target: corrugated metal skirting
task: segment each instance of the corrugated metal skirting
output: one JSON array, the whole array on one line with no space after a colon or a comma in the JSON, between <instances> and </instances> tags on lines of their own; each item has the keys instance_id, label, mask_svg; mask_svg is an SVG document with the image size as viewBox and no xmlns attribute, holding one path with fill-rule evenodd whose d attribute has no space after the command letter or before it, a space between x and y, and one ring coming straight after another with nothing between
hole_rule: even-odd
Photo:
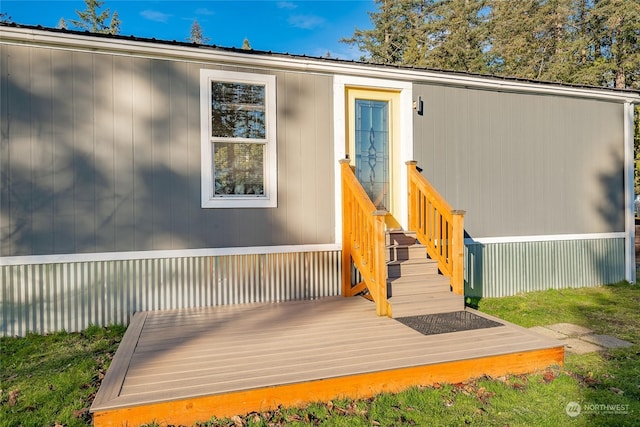
<instances>
[{"instance_id":1,"label":"corrugated metal skirting","mask_svg":"<svg viewBox=\"0 0 640 427\"><path fill-rule=\"evenodd\" d=\"M472 244L466 246L465 295L473 297L497 297L514 295L518 293L553 289L596 286L619 282L625 279L625 265L624 238L601 239L485 244Z\"/></svg>"},{"instance_id":2,"label":"corrugated metal skirting","mask_svg":"<svg viewBox=\"0 0 640 427\"><path fill-rule=\"evenodd\" d=\"M311 299L339 295L341 291L341 251L174 258L7 266L0 267L1 297L1 332L3 336L24 336L27 332L45 333L62 330L79 331L91 325L128 324L131 315L138 311L265 302Z\"/></svg>"}]
</instances>

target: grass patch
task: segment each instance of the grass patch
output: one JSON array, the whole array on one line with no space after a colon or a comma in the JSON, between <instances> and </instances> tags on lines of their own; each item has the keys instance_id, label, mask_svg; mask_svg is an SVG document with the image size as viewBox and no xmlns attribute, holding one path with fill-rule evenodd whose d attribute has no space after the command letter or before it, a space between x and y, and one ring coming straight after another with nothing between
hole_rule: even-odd
<instances>
[{"instance_id":1,"label":"grass patch","mask_svg":"<svg viewBox=\"0 0 640 427\"><path fill-rule=\"evenodd\" d=\"M115 326L107 328L91 327L82 333L66 333L62 332L48 335L29 335L23 338L0 337L0 426L15 427L21 426L25 427L60 426L70 427L91 425L90 405L109 364L125 331L124 327Z\"/></svg>"},{"instance_id":2,"label":"grass patch","mask_svg":"<svg viewBox=\"0 0 640 427\"><path fill-rule=\"evenodd\" d=\"M198 427L235 426L408 426L412 425L529 426L636 426L640 413L640 287L625 284L604 287L545 291L508 297L473 301L480 310L526 327L568 322L588 327L597 333L613 335L634 343L632 347L582 355L567 354L565 367L552 367L536 374L476 379L457 384L437 384L426 387L415 387L398 394L382 394L370 399L357 400L339 399L329 402L315 402L301 408L280 408L276 410L202 422ZM91 423L86 411L123 333L123 328L92 328L81 334L59 334L2 339L2 384L0 426L87 426ZM572 401L581 403L583 410L577 417L567 416L566 405Z\"/></svg>"},{"instance_id":3,"label":"grass patch","mask_svg":"<svg viewBox=\"0 0 640 427\"><path fill-rule=\"evenodd\" d=\"M482 311L508 321L525 327L540 326L563 322L574 323L591 329L600 334L609 334L625 340L637 342L640 329L640 287L623 282L618 284L592 288L565 289L557 290L553 289L545 291L528 293L504 298L468 299L468 303Z\"/></svg>"}]
</instances>

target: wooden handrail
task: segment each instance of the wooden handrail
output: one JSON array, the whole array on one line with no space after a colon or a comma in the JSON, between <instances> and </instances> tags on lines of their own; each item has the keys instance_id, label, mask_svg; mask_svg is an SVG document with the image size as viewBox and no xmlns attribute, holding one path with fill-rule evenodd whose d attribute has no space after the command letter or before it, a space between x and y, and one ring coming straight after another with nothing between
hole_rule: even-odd
<instances>
[{"instance_id":1,"label":"wooden handrail","mask_svg":"<svg viewBox=\"0 0 640 427\"><path fill-rule=\"evenodd\" d=\"M343 296L352 296L362 290L366 286L376 305L376 313L380 316L389 315L390 311L387 299L386 267L385 256L385 221L386 211L378 211L358 181L350 166L349 159L340 160L341 170L343 231L342 232L342 266ZM351 285L351 264L352 260L362 277L364 282L355 286Z\"/></svg>"},{"instance_id":2,"label":"wooden handrail","mask_svg":"<svg viewBox=\"0 0 640 427\"><path fill-rule=\"evenodd\" d=\"M409 229L416 232L416 237L426 248L428 254L432 259L437 260L440 271L451 278L452 291L464 296L464 211L453 210L447 202L417 169L417 161L408 161L408 186L409 198L408 205L408 225Z\"/></svg>"}]
</instances>

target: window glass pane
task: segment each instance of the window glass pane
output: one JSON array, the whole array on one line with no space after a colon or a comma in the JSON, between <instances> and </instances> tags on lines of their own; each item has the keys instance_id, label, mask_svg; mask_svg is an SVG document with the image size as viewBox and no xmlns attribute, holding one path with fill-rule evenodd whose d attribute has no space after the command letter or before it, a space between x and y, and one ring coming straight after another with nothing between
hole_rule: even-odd
<instances>
[{"instance_id":1,"label":"window glass pane","mask_svg":"<svg viewBox=\"0 0 640 427\"><path fill-rule=\"evenodd\" d=\"M264 139L266 134L265 107L265 98L266 86L258 84L250 84L212 81L211 85L212 125L212 137Z\"/></svg>"},{"instance_id":2,"label":"window glass pane","mask_svg":"<svg viewBox=\"0 0 640 427\"><path fill-rule=\"evenodd\" d=\"M355 104L355 172L358 179L367 193L378 209L390 210L389 190L390 186L389 151L389 101L383 101L356 99Z\"/></svg>"},{"instance_id":3,"label":"window glass pane","mask_svg":"<svg viewBox=\"0 0 640 427\"><path fill-rule=\"evenodd\" d=\"M232 195L254 195L259 196L264 195L264 149L265 145L252 143L224 143L216 142L213 146L215 185L215 196Z\"/></svg>"}]
</instances>

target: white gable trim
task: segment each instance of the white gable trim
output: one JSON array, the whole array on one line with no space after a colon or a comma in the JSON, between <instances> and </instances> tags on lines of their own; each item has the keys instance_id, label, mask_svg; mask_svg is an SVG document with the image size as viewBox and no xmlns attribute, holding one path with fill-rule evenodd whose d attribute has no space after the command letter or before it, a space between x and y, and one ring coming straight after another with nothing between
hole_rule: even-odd
<instances>
[{"instance_id":1,"label":"white gable trim","mask_svg":"<svg viewBox=\"0 0 640 427\"><path fill-rule=\"evenodd\" d=\"M254 54L214 49L204 46L196 47L134 39L106 38L93 35L84 35L29 28L0 27L0 44L16 45L44 46L55 49L91 52L95 54L107 54L200 63L230 64L239 67L247 67L254 70L262 68L333 74L341 73L375 78L401 80L480 89L520 93L548 94L606 100L621 103L640 103L640 94L632 92L616 91L604 89L575 87L557 84L510 80L489 76L478 76L461 73L442 72L419 69L386 67L345 61L336 61L266 53Z\"/></svg>"}]
</instances>

